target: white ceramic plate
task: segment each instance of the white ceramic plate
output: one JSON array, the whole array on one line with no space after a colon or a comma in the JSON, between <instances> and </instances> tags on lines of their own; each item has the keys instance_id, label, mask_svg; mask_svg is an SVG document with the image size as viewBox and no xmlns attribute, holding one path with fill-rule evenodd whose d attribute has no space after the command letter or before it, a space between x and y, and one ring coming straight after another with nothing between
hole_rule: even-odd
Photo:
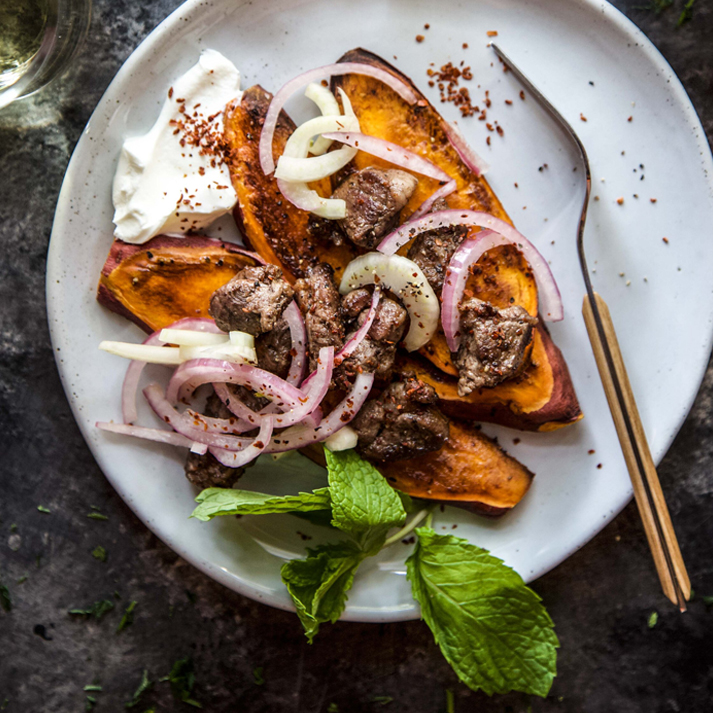
<instances>
[{"instance_id":1,"label":"white ceramic plate","mask_svg":"<svg viewBox=\"0 0 713 713\"><path fill-rule=\"evenodd\" d=\"M437 102L437 90L426 87L428 64L465 61L472 69L471 95L478 102L487 88L493 103L488 117L503 125L504 139L492 134L492 148L486 146L487 127L474 117L459 122L468 140L493 166L487 178L518 226L550 260L565 299L566 319L552 327L553 337L566 356L585 416L583 422L551 434L527 434L487 425L484 430L538 474L530 492L514 512L493 523L450 507L437 516L436 525L492 550L531 581L553 567L595 535L630 499L631 489L580 315L583 286L576 257L575 237L581 189L574 159L557 131L531 99L519 100L519 87L486 46L488 30L498 30L498 43L530 76L578 130L590 155L595 184L585 243L596 287L609 302L655 459L659 461L678 431L697 391L711 348L713 242L709 233L713 218L711 155L695 112L671 68L642 34L608 3L591 0L484 0L467 2L410 0L266 0L251 2L190 0L160 25L127 60L94 112L69 165L57 208L48 261L48 308L53 341L64 386L80 428L106 476L138 516L171 547L211 577L248 596L278 607L290 608L279 575L281 556L295 556L326 533L293 517L225 518L207 524L189 519L195 493L182 474L183 452L97 432L94 421L120 418L119 390L126 364L96 349L101 339L139 340L140 330L95 303L95 285L112 239L110 186L122 139L150 127L173 79L194 64L202 48L219 49L241 69L244 87L258 82L273 91L300 71L334 61L346 50L361 45L394 62ZM402 567L409 548L400 543L362 567L343 618L364 621L392 621L418 617ZM298 455L280 463L257 466L244 480L245 486L278 493L323 483L324 474ZM439 105L448 119L458 118L451 104Z\"/></svg>"}]
</instances>

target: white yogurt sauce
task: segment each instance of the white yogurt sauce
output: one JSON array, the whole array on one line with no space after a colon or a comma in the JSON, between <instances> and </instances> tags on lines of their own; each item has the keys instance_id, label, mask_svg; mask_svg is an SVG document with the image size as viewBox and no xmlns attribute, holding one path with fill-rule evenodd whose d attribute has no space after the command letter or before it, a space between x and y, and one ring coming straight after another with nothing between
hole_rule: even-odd
<instances>
[{"instance_id":1,"label":"white yogurt sauce","mask_svg":"<svg viewBox=\"0 0 713 713\"><path fill-rule=\"evenodd\" d=\"M219 143L223 130L223 112L227 103L241 97L239 72L233 64L217 51L204 49L197 64L173 84L156 123L147 134L127 139L123 146L113 184L115 237L126 242L141 244L159 234L180 236L207 226L220 216L231 211L237 199Z\"/></svg>"}]
</instances>

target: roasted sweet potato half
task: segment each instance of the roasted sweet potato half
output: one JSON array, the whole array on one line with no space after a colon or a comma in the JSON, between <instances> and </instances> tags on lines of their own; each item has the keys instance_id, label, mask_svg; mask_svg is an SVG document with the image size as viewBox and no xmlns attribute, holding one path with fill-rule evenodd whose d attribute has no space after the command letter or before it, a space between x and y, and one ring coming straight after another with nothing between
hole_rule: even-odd
<instances>
[{"instance_id":1,"label":"roasted sweet potato half","mask_svg":"<svg viewBox=\"0 0 713 713\"><path fill-rule=\"evenodd\" d=\"M395 488L414 497L464 508L472 512L489 517L499 517L505 514L520 502L530 487L534 474L472 425L452 420L450 427L450 437L444 447L437 451L425 454L413 459L377 465L378 469ZM321 465L325 464L322 445L314 445L301 450L305 455Z\"/></svg>"},{"instance_id":2,"label":"roasted sweet potato half","mask_svg":"<svg viewBox=\"0 0 713 713\"><path fill-rule=\"evenodd\" d=\"M100 277L97 296L98 301L111 310L129 319L148 332L163 328L183 317L208 317L208 307L212 293L227 282L242 268L257 264L255 260L236 250L237 245L204 237L174 238L159 236L142 245L134 245L117 241L113 243Z\"/></svg>"}]
</instances>

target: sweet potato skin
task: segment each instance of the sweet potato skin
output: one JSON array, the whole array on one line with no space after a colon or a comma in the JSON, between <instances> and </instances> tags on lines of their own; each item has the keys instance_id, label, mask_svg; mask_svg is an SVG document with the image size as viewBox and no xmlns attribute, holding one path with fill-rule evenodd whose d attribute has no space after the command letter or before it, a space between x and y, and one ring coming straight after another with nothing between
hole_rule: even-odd
<instances>
[{"instance_id":1,"label":"sweet potato skin","mask_svg":"<svg viewBox=\"0 0 713 713\"><path fill-rule=\"evenodd\" d=\"M97 300L107 308L127 318L149 333L165 327L183 317L208 317L208 307L212 293L227 282L242 268L257 264L257 260L236 251L239 246L201 236L178 238L159 236L142 245L136 245L114 241L102 271L98 285Z\"/></svg>"},{"instance_id":2,"label":"sweet potato skin","mask_svg":"<svg viewBox=\"0 0 713 713\"><path fill-rule=\"evenodd\" d=\"M312 232L309 225L309 214L295 207L282 196L273 175L265 176L260 167L258 141L272 95L258 85L245 90L239 103L234 103L226 109L225 136L231 147L229 165L232 181L238 196L234 215L246 242L269 262L280 266L290 282L304 276L308 267L324 260L332 264L339 280L344 267L358 254L357 248L346 242L338 247L327 239ZM273 145L275 160L282 154L287 139L295 128L295 123L282 111L277 124ZM312 186L323 195L329 195L330 189L328 180Z\"/></svg>"},{"instance_id":3,"label":"sweet potato skin","mask_svg":"<svg viewBox=\"0 0 713 713\"><path fill-rule=\"evenodd\" d=\"M414 371L419 378L434 387L439 398L439 405L443 412L453 418L495 423L526 431L551 431L579 421L583 416L577 400L569 371L563 356L552 340L546 328L541 322L534 330L530 365L519 376L491 388L484 388L462 397L457 394L457 379L440 371L419 357L403 356L399 363L400 368Z\"/></svg>"},{"instance_id":4,"label":"sweet potato skin","mask_svg":"<svg viewBox=\"0 0 713 713\"><path fill-rule=\"evenodd\" d=\"M387 479L393 487L416 498L459 507L487 517L499 517L507 513L523 499L535 475L472 425L457 421L451 421L449 439L440 450L411 459L385 464L375 464L377 468ZM325 464L322 445L317 444L301 450L303 454L321 465Z\"/></svg>"}]
</instances>

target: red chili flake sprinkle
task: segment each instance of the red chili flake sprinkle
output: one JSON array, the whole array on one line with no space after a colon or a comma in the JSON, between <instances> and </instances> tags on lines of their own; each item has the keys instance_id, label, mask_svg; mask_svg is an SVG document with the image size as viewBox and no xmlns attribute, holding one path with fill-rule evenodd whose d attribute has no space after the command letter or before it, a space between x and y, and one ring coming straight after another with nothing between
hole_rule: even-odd
<instances>
[{"instance_id":1,"label":"red chili flake sprinkle","mask_svg":"<svg viewBox=\"0 0 713 713\"><path fill-rule=\"evenodd\" d=\"M504 135L504 131L501 126L498 125L496 128L498 135L502 137Z\"/></svg>"},{"instance_id":2,"label":"red chili flake sprinkle","mask_svg":"<svg viewBox=\"0 0 713 713\"><path fill-rule=\"evenodd\" d=\"M509 106L513 104L512 100L505 100L505 104Z\"/></svg>"},{"instance_id":3,"label":"red chili flake sprinkle","mask_svg":"<svg viewBox=\"0 0 713 713\"><path fill-rule=\"evenodd\" d=\"M486 142L489 147L491 144L491 137L489 136L486 137Z\"/></svg>"},{"instance_id":4,"label":"red chili flake sprinkle","mask_svg":"<svg viewBox=\"0 0 713 713\"><path fill-rule=\"evenodd\" d=\"M580 120L586 123L587 119L581 112L580 115Z\"/></svg>"},{"instance_id":5,"label":"red chili flake sprinkle","mask_svg":"<svg viewBox=\"0 0 713 713\"><path fill-rule=\"evenodd\" d=\"M515 182L514 185L514 187L519 188L519 186L517 182Z\"/></svg>"},{"instance_id":6,"label":"red chili flake sprinkle","mask_svg":"<svg viewBox=\"0 0 713 713\"><path fill-rule=\"evenodd\" d=\"M415 39L419 43L423 42L425 38L423 37L425 36L418 34Z\"/></svg>"},{"instance_id":7,"label":"red chili flake sprinkle","mask_svg":"<svg viewBox=\"0 0 713 713\"><path fill-rule=\"evenodd\" d=\"M663 237L662 239L664 243L668 244L669 243L669 239L667 237Z\"/></svg>"},{"instance_id":8,"label":"red chili flake sprinkle","mask_svg":"<svg viewBox=\"0 0 713 713\"><path fill-rule=\"evenodd\" d=\"M624 198L622 197L620 197L616 200L617 204L622 205L624 202Z\"/></svg>"},{"instance_id":9,"label":"red chili flake sprinkle","mask_svg":"<svg viewBox=\"0 0 713 713\"><path fill-rule=\"evenodd\" d=\"M632 122L633 120L633 116L629 116L627 120L628 122Z\"/></svg>"},{"instance_id":10,"label":"red chili flake sprinkle","mask_svg":"<svg viewBox=\"0 0 713 713\"><path fill-rule=\"evenodd\" d=\"M590 449L589 451L588 449L588 454L591 455L595 453L595 450L594 449Z\"/></svg>"},{"instance_id":11,"label":"red chili flake sprinkle","mask_svg":"<svg viewBox=\"0 0 713 713\"><path fill-rule=\"evenodd\" d=\"M521 441L521 439L519 438L514 438L513 440L513 444L516 445L520 443Z\"/></svg>"},{"instance_id":12,"label":"red chili flake sprinkle","mask_svg":"<svg viewBox=\"0 0 713 713\"><path fill-rule=\"evenodd\" d=\"M469 46L468 43L463 43L462 46L463 49L468 49Z\"/></svg>"},{"instance_id":13,"label":"red chili flake sprinkle","mask_svg":"<svg viewBox=\"0 0 713 713\"><path fill-rule=\"evenodd\" d=\"M652 203L656 203L657 201L657 199L655 198L650 198L650 202Z\"/></svg>"},{"instance_id":14,"label":"red chili flake sprinkle","mask_svg":"<svg viewBox=\"0 0 713 713\"><path fill-rule=\"evenodd\" d=\"M488 37L494 37L498 36L498 32L496 31L490 30L492 31L487 31L487 33L486 33Z\"/></svg>"},{"instance_id":15,"label":"red chili flake sprinkle","mask_svg":"<svg viewBox=\"0 0 713 713\"><path fill-rule=\"evenodd\" d=\"M424 24L424 29L427 30L430 28L430 24L429 23L425 23L427 24Z\"/></svg>"},{"instance_id":16,"label":"red chili flake sprinkle","mask_svg":"<svg viewBox=\"0 0 713 713\"><path fill-rule=\"evenodd\" d=\"M597 469L601 469L602 467L602 463L600 463L596 465Z\"/></svg>"},{"instance_id":17,"label":"red chili flake sprinkle","mask_svg":"<svg viewBox=\"0 0 713 713\"><path fill-rule=\"evenodd\" d=\"M520 99L524 101L525 99L525 93L522 89L519 94Z\"/></svg>"},{"instance_id":18,"label":"red chili flake sprinkle","mask_svg":"<svg viewBox=\"0 0 713 713\"><path fill-rule=\"evenodd\" d=\"M170 87L168 91L168 97L169 99L172 98L173 94L173 87Z\"/></svg>"}]
</instances>

